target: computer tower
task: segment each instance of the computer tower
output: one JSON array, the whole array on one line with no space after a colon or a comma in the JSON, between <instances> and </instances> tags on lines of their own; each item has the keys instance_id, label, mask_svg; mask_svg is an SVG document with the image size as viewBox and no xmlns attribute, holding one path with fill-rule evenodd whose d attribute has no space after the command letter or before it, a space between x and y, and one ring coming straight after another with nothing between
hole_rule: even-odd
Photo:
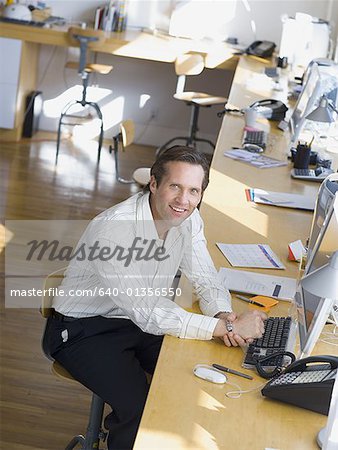
<instances>
[{"instance_id":1,"label":"computer tower","mask_svg":"<svg viewBox=\"0 0 338 450\"><path fill-rule=\"evenodd\" d=\"M42 91L33 91L27 96L26 101L25 112L23 128L22 136L30 138L38 130L39 124L40 115L42 110Z\"/></svg>"}]
</instances>

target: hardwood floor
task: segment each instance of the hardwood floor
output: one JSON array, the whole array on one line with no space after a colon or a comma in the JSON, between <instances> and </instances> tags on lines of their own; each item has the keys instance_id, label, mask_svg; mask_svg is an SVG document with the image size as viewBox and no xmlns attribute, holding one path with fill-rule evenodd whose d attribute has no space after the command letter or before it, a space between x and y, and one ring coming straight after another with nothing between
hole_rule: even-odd
<instances>
[{"instance_id":1,"label":"hardwood floor","mask_svg":"<svg viewBox=\"0 0 338 450\"><path fill-rule=\"evenodd\" d=\"M42 353L40 343L44 325L44 321L36 309L9 309L4 307L4 295L2 295L1 320L1 419L0 448L8 450L62 450L74 435L85 432L91 395L88 391L77 383L63 381L51 373L51 364ZM96 144L80 148L65 140L62 144L58 164L54 165L55 153L55 140L38 134L32 141L24 140L19 143L1 143L0 158L0 208L2 220L15 219L90 219L103 210L125 199L140 188L135 185L124 185L115 181L114 162L105 145L102 151L100 165L96 164L97 151ZM150 166L154 159L155 148L134 145L122 156L120 169L123 176L129 177L135 167ZM4 275L4 226L0 228L1 271ZM4 276L1 276L1 292L4 293Z\"/></svg>"}]
</instances>

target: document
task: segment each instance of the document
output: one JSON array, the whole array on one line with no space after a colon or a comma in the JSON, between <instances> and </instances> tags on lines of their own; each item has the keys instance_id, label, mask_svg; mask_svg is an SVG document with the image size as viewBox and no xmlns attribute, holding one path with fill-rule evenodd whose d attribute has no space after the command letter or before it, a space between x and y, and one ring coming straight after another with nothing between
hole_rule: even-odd
<instances>
[{"instance_id":1,"label":"document","mask_svg":"<svg viewBox=\"0 0 338 450\"><path fill-rule=\"evenodd\" d=\"M225 151L224 156L250 164L258 168L269 168L282 166L287 165L287 162L278 160L261 154L256 153L252 153L246 150L242 149L232 149L234 150Z\"/></svg>"},{"instance_id":2,"label":"document","mask_svg":"<svg viewBox=\"0 0 338 450\"><path fill-rule=\"evenodd\" d=\"M230 263L232 266L239 267L261 268L282 269L286 268L272 250L270 246L266 244L232 244L216 243L217 246Z\"/></svg>"},{"instance_id":3,"label":"document","mask_svg":"<svg viewBox=\"0 0 338 450\"><path fill-rule=\"evenodd\" d=\"M257 203L270 205L275 206L293 208L303 210L313 211L315 206L315 202L316 200L315 196L308 196L297 194L280 192L268 191L261 189L254 188L245 190L247 200Z\"/></svg>"},{"instance_id":4,"label":"document","mask_svg":"<svg viewBox=\"0 0 338 450\"><path fill-rule=\"evenodd\" d=\"M280 277L272 275L267 275L253 272L237 270L235 269L221 268L218 275L222 283L231 291L239 292L256 295L261 295L275 298L279 300L292 300L295 294L297 282L296 279L287 277Z\"/></svg>"}]
</instances>

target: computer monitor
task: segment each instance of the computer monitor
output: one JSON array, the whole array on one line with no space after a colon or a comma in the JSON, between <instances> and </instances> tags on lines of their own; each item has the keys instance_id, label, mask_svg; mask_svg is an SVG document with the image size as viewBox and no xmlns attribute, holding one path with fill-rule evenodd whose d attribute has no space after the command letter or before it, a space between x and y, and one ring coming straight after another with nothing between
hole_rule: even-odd
<instances>
[{"instance_id":1,"label":"computer monitor","mask_svg":"<svg viewBox=\"0 0 338 450\"><path fill-rule=\"evenodd\" d=\"M329 315L335 300L329 298L319 297L305 290L300 282L295 297L295 302L297 307L298 321L298 327L300 342L300 353L297 357L302 358L310 355L316 342ZM328 261L334 251L338 250L338 192L336 192L332 201L328 209L325 214L323 224L316 239L305 269L304 276L309 274L328 263Z\"/></svg>"},{"instance_id":2,"label":"computer monitor","mask_svg":"<svg viewBox=\"0 0 338 450\"><path fill-rule=\"evenodd\" d=\"M321 79L320 74L318 67L318 64L314 63L315 64L311 64L307 70L306 77L306 81L303 89L300 94L292 114L290 118L289 124L291 132L291 148L296 146L299 138L300 132L303 126L306 116L310 113L314 106L316 101L320 94L320 83Z\"/></svg>"},{"instance_id":3,"label":"computer monitor","mask_svg":"<svg viewBox=\"0 0 338 450\"><path fill-rule=\"evenodd\" d=\"M315 245L319 234L323 226L326 215L330 207L334 200L335 195L338 191L338 173L333 173L328 176L322 183L319 189L315 206L308 245L307 260L307 272L311 263L312 265L312 253L315 248Z\"/></svg>"}]
</instances>

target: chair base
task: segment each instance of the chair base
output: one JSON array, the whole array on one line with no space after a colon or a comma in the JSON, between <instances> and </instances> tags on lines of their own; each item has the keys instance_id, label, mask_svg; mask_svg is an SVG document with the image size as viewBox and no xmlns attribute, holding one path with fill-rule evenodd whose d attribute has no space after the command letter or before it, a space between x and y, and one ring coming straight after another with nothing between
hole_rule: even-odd
<instances>
[{"instance_id":1,"label":"chair base","mask_svg":"<svg viewBox=\"0 0 338 450\"><path fill-rule=\"evenodd\" d=\"M63 122L63 119L67 117L80 118L80 117L71 114L67 114L74 105L79 104L84 107L89 106L93 108L96 112L97 116L100 121L100 132L98 144L98 153L97 164L100 160L101 151L103 140L103 120L102 113L97 103L88 101L81 99L83 100L73 100L68 103L64 108L61 113L61 114L58 126L56 156L55 163L57 165L60 146L61 138L61 131L62 125L73 126L77 124L71 123Z\"/></svg>"},{"instance_id":2,"label":"chair base","mask_svg":"<svg viewBox=\"0 0 338 450\"><path fill-rule=\"evenodd\" d=\"M207 139L197 137L198 127L198 120L200 105L193 103L186 103L190 106L192 106L192 110L190 122L189 132L189 136L179 137L175 137L171 139L161 146L156 150L156 158L161 154L167 149L169 145L176 141L185 141L185 145L190 147L194 147L196 149L197 142L204 142L211 146L215 150L215 144L211 141ZM205 106L209 108L209 105Z\"/></svg>"}]
</instances>

